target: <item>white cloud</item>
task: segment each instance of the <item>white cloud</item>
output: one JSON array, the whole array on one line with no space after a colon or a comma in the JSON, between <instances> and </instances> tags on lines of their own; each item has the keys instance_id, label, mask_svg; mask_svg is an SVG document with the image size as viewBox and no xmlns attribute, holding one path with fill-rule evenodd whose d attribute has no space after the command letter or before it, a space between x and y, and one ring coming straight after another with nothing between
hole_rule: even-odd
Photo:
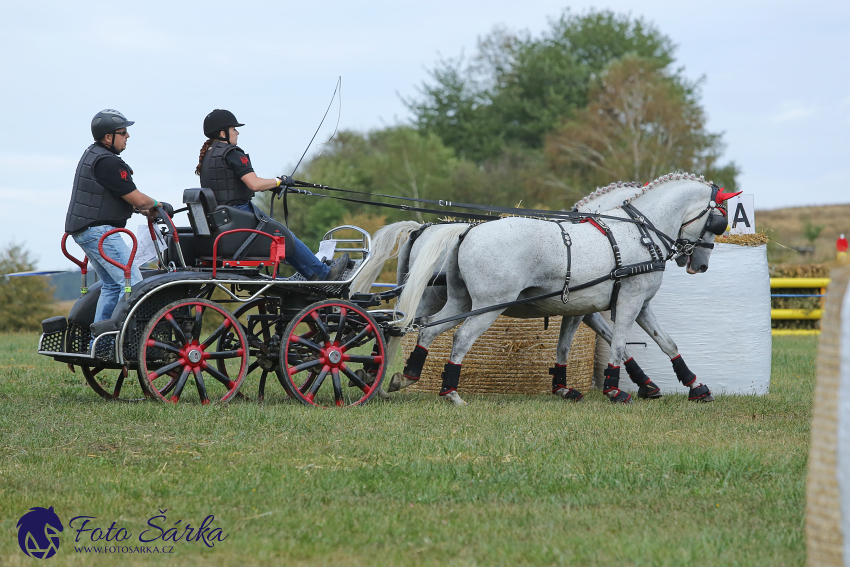
<instances>
[{"instance_id":1,"label":"white cloud","mask_svg":"<svg viewBox=\"0 0 850 567\"><path fill-rule=\"evenodd\" d=\"M805 119L813 115L817 110L815 107L796 102L786 101L782 102L778 111L772 116L771 121L775 123L782 123L796 121Z\"/></svg>"}]
</instances>

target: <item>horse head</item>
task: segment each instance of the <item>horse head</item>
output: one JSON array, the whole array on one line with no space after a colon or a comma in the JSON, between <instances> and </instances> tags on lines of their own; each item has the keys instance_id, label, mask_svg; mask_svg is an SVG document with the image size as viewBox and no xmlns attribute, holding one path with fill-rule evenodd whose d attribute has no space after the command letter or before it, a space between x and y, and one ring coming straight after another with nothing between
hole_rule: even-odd
<instances>
[{"instance_id":1,"label":"horse head","mask_svg":"<svg viewBox=\"0 0 850 567\"><path fill-rule=\"evenodd\" d=\"M678 266L686 268L689 274L704 273L708 269L710 257L716 237L724 233L728 225L726 206L722 204L727 200L741 193L727 193L720 188L712 184L710 198L707 204L692 218L683 222L679 235L679 241L683 247L683 253L676 260Z\"/></svg>"}]
</instances>

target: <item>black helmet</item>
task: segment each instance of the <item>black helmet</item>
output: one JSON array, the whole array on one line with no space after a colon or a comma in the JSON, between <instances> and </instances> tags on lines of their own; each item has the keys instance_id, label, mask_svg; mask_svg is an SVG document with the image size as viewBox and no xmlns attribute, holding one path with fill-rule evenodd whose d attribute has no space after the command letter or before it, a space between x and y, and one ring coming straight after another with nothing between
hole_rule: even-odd
<instances>
[{"instance_id":1,"label":"black helmet","mask_svg":"<svg viewBox=\"0 0 850 567\"><path fill-rule=\"evenodd\" d=\"M219 139L221 130L226 131L228 127L233 126L235 127L244 126L244 124L238 122L234 114L228 110L220 109L215 109L206 116L203 125L204 134L211 139Z\"/></svg>"},{"instance_id":2,"label":"black helmet","mask_svg":"<svg viewBox=\"0 0 850 567\"><path fill-rule=\"evenodd\" d=\"M100 140L107 134L111 133L122 127L127 127L134 124L134 121L130 121L119 111L112 109L104 109L96 114L93 118L91 124L91 131L95 140Z\"/></svg>"}]
</instances>

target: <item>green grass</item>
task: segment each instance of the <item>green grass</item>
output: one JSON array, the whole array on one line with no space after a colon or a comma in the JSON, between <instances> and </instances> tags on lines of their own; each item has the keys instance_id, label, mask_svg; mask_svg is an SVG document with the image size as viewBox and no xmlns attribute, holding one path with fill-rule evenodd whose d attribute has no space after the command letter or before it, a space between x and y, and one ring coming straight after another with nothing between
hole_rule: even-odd
<instances>
[{"instance_id":1,"label":"green grass","mask_svg":"<svg viewBox=\"0 0 850 567\"><path fill-rule=\"evenodd\" d=\"M288 403L279 396L266 404L236 403L223 407L109 404L96 397L67 367L35 354L37 335L1 335L0 352L0 564L33 565L17 546L16 522L31 506L55 507L66 528L52 565L166 564L171 565L746 565L801 565L805 563L804 522L805 478L817 338L779 336L774 340L772 392L764 397L718 397L716 404L696 405L679 396L615 407L597 391L589 392L583 404L566 403L552 396L466 396L469 406L454 409L430 395L404 394L354 410L318 410ZM196 526L210 513L229 538L210 549L199 543L177 543L171 556L76 554L68 520L75 515L96 515L95 527L125 527L136 538L159 509L167 509L166 529L178 520ZM253 396L257 379L251 376L242 390Z\"/></svg>"}]
</instances>

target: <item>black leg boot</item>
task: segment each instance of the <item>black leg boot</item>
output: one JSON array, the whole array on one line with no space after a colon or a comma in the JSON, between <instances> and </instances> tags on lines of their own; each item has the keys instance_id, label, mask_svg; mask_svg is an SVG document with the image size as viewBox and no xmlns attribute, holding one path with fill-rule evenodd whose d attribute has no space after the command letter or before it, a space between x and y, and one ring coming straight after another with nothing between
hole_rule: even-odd
<instances>
[{"instance_id":1,"label":"black leg boot","mask_svg":"<svg viewBox=\"0 0 850 567\"><path fill-rule=\"evenodd\" d=\"M689 399L691 401L704 403L714 401L714 399L709 389L706 385L696 382L696 375L689 369L680 354L670 360L678 380L684 385L690 388Z\"/></svg>"},{"instance_id":2,"label":"black leg boot","mask_svg":"<svg viewBox=\"0 0 850 567\"><path fill-rule=\"evenodd\" d=\"M567 388L566 383L566 365L558 364L556 363L555 367L549 369L549 373L552 377L552 393L561 397L566 400L578 402L582 400L583 394L577 390L572 388Z\"/></svg>"},{"instance_id":3,"label":"black leg boot","mask_svg":"<svg viewBox=\"0 0 850 567\"><path fill-rule=\"evenodd\" d=\"M654 399L661 398L662 394L660 388L650 380L634 359L630 358L629 360L625 361L624 365L631 381L639 386L638 394L639 398L646 399Z\"/></svg>"},{"instance_id":4,"label":"black leg boot","mask_svg":"<svg viewBox=\"0 0 850 567\"><path fill-rule=\"evenodd\" d=\"M614 366L609 363L604 373L605 378L604 382L603 393L614 403L620 403L627 404L631 402L631 396L630 394L619 389L619 377L620 366Z\"/></svg>"}]
</instances>

